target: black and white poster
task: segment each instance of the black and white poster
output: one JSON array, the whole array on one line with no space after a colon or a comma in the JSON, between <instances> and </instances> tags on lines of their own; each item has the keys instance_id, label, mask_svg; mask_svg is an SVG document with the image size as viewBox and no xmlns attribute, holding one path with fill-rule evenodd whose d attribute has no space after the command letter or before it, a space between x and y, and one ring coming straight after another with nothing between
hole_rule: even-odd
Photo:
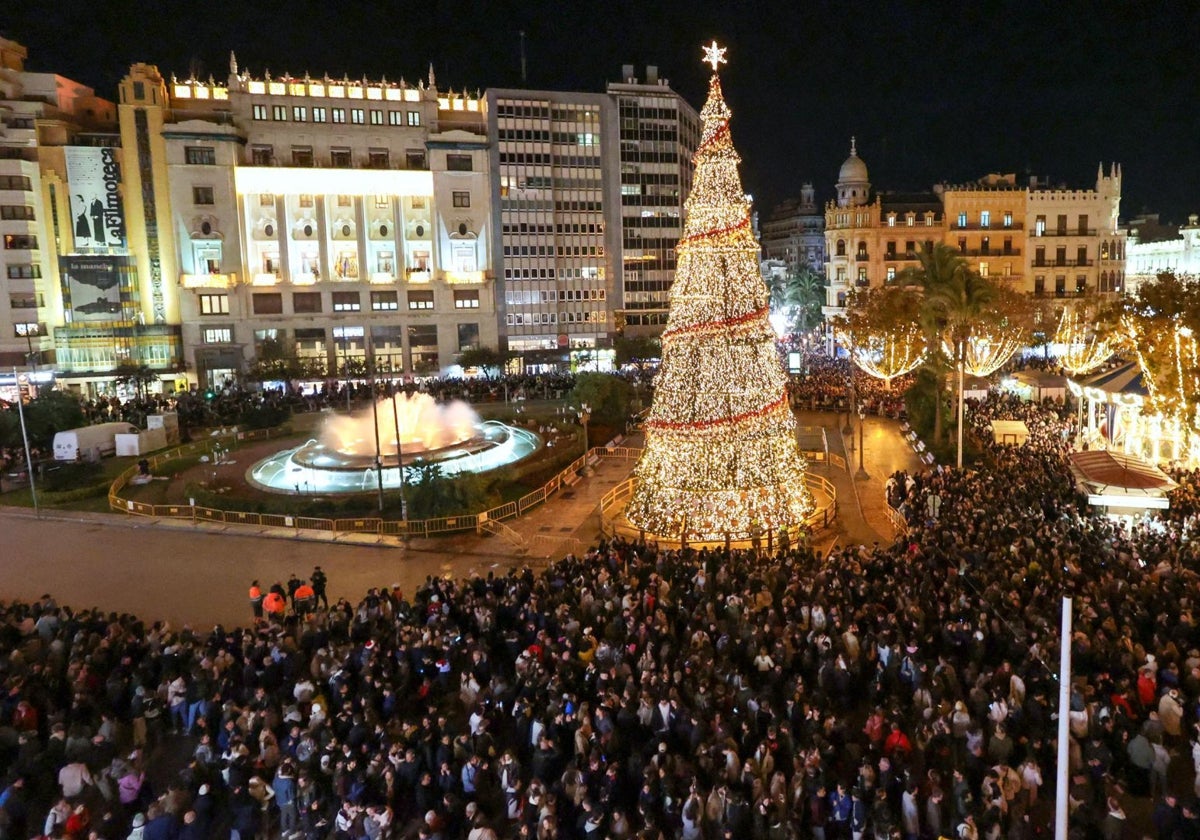
<instances>
[{"instance_id":1,"label":"black and white poster","mask_svg":"<svg viewBox=\"0 0 1200 840\"><path fill-rule=\"evenodd\" d=\"M121 321L125 319L122 314L124 308L121 297L122 269L127 258L111 256L59 256L60 272L70 296L71 322Z\"/></svg>"},{"instance_id":2,"label":"black and white poster","mask_svg":"<svg viewBox=\"0 0 1200 840\"><path fill-rule=\"evenodd\" d=\"M120 194L120 169L117 149L109 147L71 147L65 150L70 205L76 250L97 249L125 249L126 243L125 223Z\"/></svg>"}]
</instances>

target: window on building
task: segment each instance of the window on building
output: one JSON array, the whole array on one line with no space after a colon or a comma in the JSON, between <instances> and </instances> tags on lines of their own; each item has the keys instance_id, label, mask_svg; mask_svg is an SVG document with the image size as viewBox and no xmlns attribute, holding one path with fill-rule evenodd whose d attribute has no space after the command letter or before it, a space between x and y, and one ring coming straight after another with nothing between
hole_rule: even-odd
<instances>
[{"instance_id":1,"label":"window on building","mask_svg":"<svg viewBox=\"0 0 1200 840\"><path fill-rule=\"evenodd\" d=\"M426 169L426 154L424 150L407 149L405 155L406 169Z\"/></svg>"},{"instance_id":2,"label":"window on building","mask_svg":"<svg viewBox=\"0 0 1200 840\"><path fill-rule=\"evenodd\" d=\"M1061 236L1067 235L1068 229L1068 216L1065 214L1058 214L1057 219L1057 234Z\"/></svg>"},{"instance_id":3,"label":"window on building","mask_svg":"<svg viewBox=\"0 0 1200 840\"><path fill-rule=\"evenodd\" d=\"M1085 213L1078 216L1078 235L1088 235L1092 232L1088 228L1089 217Z\"/></svg>"},{"instance_id":4,"label":"window on building","mask_svg":"<svg viewBox=\"0 0 1200 840\"><path fill-rule=\"evenodd\" d=\"M351 123L357 125L361 125L365 124L365 114L364 109L358 108L351 108Z\"/></svg>"},{"instance_id":5,"label":"window on building","mask_svg":"<svg viewBox=\"0 0 1200 840\"><path fill-rule=\"evenodd\" d=\"M384 125L384 111L377 109L371 109L369 114L370 118L370 125Z\"/></svg>"},{"instance_id":6,"label":"window on building","mask_svg":"<svg viewBox=\"0 0 1200 840\"><path fill-rule=\"evenodd\" d=\"M252 107L252 115L254 120L268 120L268 110L266 104L254 104Z\"/></svg>"},{"instance_id":7,"label":"window on building","mask_svg":"<svg viewBox=\"0 0 1200 840\"><path fill-rule=\"evenodd\" d=\"M1077 249L1077 265L1082 266L1088 265L1088 250L1087 246L1079 246Z\"/></svg>"},{"instance_id":8,"label":"window on building","mask_svg":"<svg viewBox=\"0 0 1200 840\"><path fill-rule=\"evenodd\" d=\"M475 290L460 291L456 290L454 293L454 305L456 309L478 309L480 304L479 292Z\"/></svg>"},{"instance_id":9,"label":"window on building","mask_svg":"<svg viewBox=\"0 0 1200 840\"><path fill-rule=\"evenodd\" d=\"M213 188L208 186L193 186L192 190L193 194L193 203L197 205L213 205L215 202Z\"/></svg>"},{"instance_id":10,"label":"window on building","mask_svg":"<svg viewBox=\"0 0 1200 840\"><path fill-rule=\"evenodd\" d=\"M967 212L959 212L958 216L957 225L958 228L965 228L967 225Z\"/></svg>"},{"instance_id":11,"label":"window on building","mask_svg":"<svg viewBox=\"0 0 1200 840\"><path fill-rule=\"evenodd\" d=\"M274 156L272 146L262 145L251 146L251 161L253 165L263 166L272 164Z\"/></svg>"},{"instance_id":12,"label":"window on building","mask_svg":"<svg viewBox=\"0 0 1200 840\"><path fill-rule=\"evenodd\" d=\"M12 220L35 221L34 208L26 205L0 205L0 220Z\"/></svg>"},{"instance_id":13,"label":"window on building","mask_svg":"<svg viewBox=\"0 0 1200 840\"><path fill-rule=\"evenodd\" d=\"M333 311L338 312L357 312L361 310L361 296L359 292L334 292L332 296Z\"/></svg>"},{"instance_id":14,"label":"window on building","mask_svg":"<svg viewBox=\"0 0 1200 840\"><path fill-rule=\"evenodd\" d=\"M372 311L394 311L398 309L398 296L396 291L373 291L370 293L371 307Z\"/></svg>"},{"instance_id":15,"label":"window on building","mask_svg":"<svg viewBox=\"0 0 1200 840\"><path fill-rule=\"evenodd\" d=\"M453 191L452 196L452 203L454 208L468 208L471 206L470 199L470 192L466 191Z\"/></svg>"},{"instance_id":16,"label":"window on building","mask_svg":"<svg viewBox=\"0 0 1200 840\"><path fill-rule=\"evenodd\" d=\"M9 294L10 308L14 310L36 309L44 306L44 300L41 294L33 292L14 292Z\"/></svg>"},{"instance_id":17,"label":"window on building","mask_svg":"<svg viewBox=\"0 0 1200 840\"><path fill-rule=\"evenodd\" d=\"M314 123L325 123L327 120L327 109L324 107L314 107L312 110L312 119Z\"/></svg>"},{"instance_id":18,"label":"window on building","mask_svg":"<svg viewBox=\"0 0 1200 840\"><path fill-rule=\"evenodd\" d=\"M1038 296L1045 295L1046 279L1044 275L1035 275L1034 282L1034 294Z\"/></svg>"},{"instance_id":19,"label":"window on building","mask_svg":"<svg viewBox=\"0 0 1200 840\"><path fill-rule=\"evenodd\" d=\"M307 122L307 107L305 106L297 105L292 107L292 120L299 122Z\"/></svg>"},{"instance_id":20,"label":"window on building","mask_svg":"<svg viewBox=\"0 0 1200 840\"><path fill-rule=\"evenodd\" d=\"M252 295L252 309L253 313L259 315L282 314L283 310L282 293L256 293Z\"/></svg>"},{"instance_id":21,"label":"window on building","mask_svg":"<svg viewBox=\"0 0 1200 840\"><path fill-rule=\"evenodd\" d=\"M41 278L40 266L31 264L10 264L5 267L8 279L37 279Z\"/></svg>"},{"instance_id":22,"label":"window on building","mask_svg":"<svg viewBox=\"0 0 1200 840\"><path fill-rule=\"evenodd\" d=\"M1045 256L1046 250L1044 246L1035 248L1035 253L1034 264L1037 266L1041 266L1045 264Z\"/></svg>"},{"instance_id":23,"label":"window on building","mask_svg":"<svg viewBox=\"0 0 1200 840\"><path fill-rule=\"evenodd\" d=\"M1044 236L1046 229L1046 218L1043 214L1036 217L1035 224L1035 236Z\"/></svg>"},{"instance_id":24,"label":"window on building","mask_svg":"<svg viewBox=\"0 0 1200 840\"><path fill-rule=\"evenodd\" d=\"M185 147L185 163L193 165L216 165L215 149L213 147L195 146Z\"/></svg>"},{"instance_id":25,"label":"window on building","mask_svg":"<svg viewBox=\"0 0 1200 840\"><path fill-rule=\"evenodd\" d=\"M345 123L345 109L343 108L335 107L331 109L331 122L335 124L340 124Z\"/></svg>"},{"instance_id":26,"label":"window on building","mask_svg":"<svg viewBox=\"0 0 1200 840\"><path fill-rule=\"evenodd\" d=\"M887 217L887 227L895 227L896 223L896 213L889 213Z\"/></svg>"},{"instance_id":27,"label":"window on building","mask_svg":"<svg viewBox=\"0 0 1200 840\"><path fill-rule=\"evenodd\" d=\"M889 266L886 270L886 281L890 283L894 281L896 277L896 266Z\"/></svg>"},{"instance_id":28,"label":"window on building","mask_svg":"<svg viewBox=\"0 0 1200 840\"><path fill-rule=\"evenodd\" d=\"M981 277L989 277L989 262L979 262L978 272Z\"/></svg>"},{"instance_id":29,"label":"window on building","mask_svg":"<svg viewBox=\"0 0 1200 840\"><path fill-rule=\"evenodd\" d=\"M471 154L457 154L451 153L447 155L447 171L472 171L473 167L472 158Z\"/></svg>"},{"instance_id":30,"label":"window on building","mask_svg":"<svg viewBox=\"0 0 1200 840\"><path fill-rule=\"evenodd\" d=\"M368 167L376 169L386 169L390 168L390 152L386 149L379 149L377 148L368 150Z\"/></svg>"},{"instance_id":31,"label":"window on building","mask_svg":"<svg viewBox=\"0 0 1200 840\"><path fill-rule=\"evenodd\" d=\"M229 299L227 295L223 294L199 294L199 306L201 315L229 315Z\"/></svg>"},{"instance_id":32,"label":"window on building","mask_svg":"<svg viewBox=\"0 0 1200 840\"><path fill-rule=\"evenodd\" d=\"M34 337L46 334L46 330L44 325L38 322L16 322L14 325L14 336L20 338L25 338Z\"/></svg>"},{"instance_id":33,"label":"window on building","mask_svg":"<svg viewBox=\"0 0 1200 840\"><path fill-rule=\"evenodd\" d=\"M310 194L300 194L298 197L298 203L300 208L313 208L315 205L314 195Z\"/></svg>"},{"instance_id":34,"label":"window on building","mask_svg":"<svg viewBox=\"0 0 1200 840\"><path fill-rule=\"evenodd\" d=\"M982 228L986 228L990 227L990 211L985 210L980 212L980 224Z\"/></svg>"},{"instance_id":35,"label":"window on building","mask_svg":"<svg viewBox=\"0 0 1200 840\"><path fill-rule=\"evenodd\" d=\"M911 227L915 226L915 214L910 212L906 216L906 226Z\"/></svg>"},{"instance_id":36,"label":"window on building","mask_svg":"<svg viewBox=\"0 0 1200 840\"><path fill-rule=\"evenodd\" d=\"M1061 266L1066 264L1066 256L1067 250L1065 246L1056 247L1056 253L1055 260L1056 264Z\"/></svg>"},{"instance_id":37,"label":"window on building","mask_svg":"<svg viewBox=\"0 0 1200 840\"><path fill-rule=\"evenodd\" d=\"M464 352L468 350L478 349L480 345L479 327L478 323L461 323L457 325L458 339L458 346L459 352Z\"/></svg>"},{"instance_id":38,"label":"window on building","mask_svg":"<svg viewBox=\"0 0 1200 840\"><path fill-rule=\"evenodd\" d=\"M352 165L352 156L350 148L336 147L330 149L330 162L332 167L339 168L350 168Z\"/></svg>"},{"instance_id":39,"label":"window on building","mask_svg":"<svg viewBox=\"0 0 1200 840\"><path fill-rule=\"evenodd\" d=\"M322 304L321 293L317 292L296 292L292 294L293 312L297 314L310 314L322 312Z\"/></svg>"},{"instance_id":40,"label":"window on building","mask_svg":"<svg viewBox=\"0 0 1200 840\"><path fill-rule=\"evenodd\" d=\"M272 107L272 115L274 120L279 121L287 121L287 111L286 106L280 105L276 105Z\"/></svg>"},{"instance_id":41,"label":"window on building","mask_svg":"<svg viewBox=\"0 0 1200 840\"><path fill-rule=\"evenodd\" d=\"M227 326L222 327L205 327L202 331L202 343L209 344L228 343L232 342L232 328Z\"/></svg>"},{"instance_id":42,"label":"window on building","mask_svg":"<svg viewBox=\"0 0 1200 840\"><path fill-rule=\"evenodd\" d=\"M846 241L838 239L836 243L835 252L837 256L846 256Z\"/></svg>"},{"instance_id":43,"label":"window on building","mask_svg":"<svg viewBox=\"0 0 1200 840\"><path fill-rule=\"evenodd\" d=\"M420 111L410 110L406 113L407 119L407 124L410 126L419 126L422 124L421 119L421 115Z\"/></svg>"},{"instance_id":44,"label":"window on building","mask_svg":"<svg viewBox=\"0 0 1200 840\"><path fill-rule=\"evenodd\" d=\"M862 267L858 268L857 285L863 287L867 286L869 283L867 271L866 267Z\"/></svg>"},{"instance_id":45,"label":"window on building","mask_svg":"<svg viewBox=\"0 0 1200 840\"><path fill-rule=\"evenodd\" d=\"M1003 218L1003 224L1005 228L1011 228L1013 225L1013 215L1011 211L1005 211Z\"/></svg>"},{"instance_id":46,"label":"window on building","mask_svg":"<svg viewBox=\"0 0 1200 840\"><path fill-rule=\"evenodd\" d=\"M392 126L399 126L403 125L403 111L391 110L388 113L388 123Z\"/></svg>"},{"instance_id":47,"label":"window on building","mask_svg":"<svg viewBox=\"0 0 1200 840\"><path fill-rule=\"evenodd\" d=\"M311 146L292 146L291 150L292 160L292 165L298 167L311 167L314 163L313 151Z\"/></svg>"},{"instance_id":48,"label":"window on building","mask_svg":"<svg viewBox=\"0 0 1200 840\"><path fill-rule=\"evenodd\" d=\"M434 294L432 290L410 290L407 294L407 301L409 310L430 310L434 309Z\"/></svg>"}]
</instances>

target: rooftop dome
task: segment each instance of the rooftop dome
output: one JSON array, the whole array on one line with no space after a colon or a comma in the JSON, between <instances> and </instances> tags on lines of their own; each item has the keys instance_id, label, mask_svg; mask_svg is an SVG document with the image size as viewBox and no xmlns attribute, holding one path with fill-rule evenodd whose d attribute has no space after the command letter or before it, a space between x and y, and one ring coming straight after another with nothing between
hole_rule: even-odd
<instances>
[{"instance_id":1,"label":"rooftop dome","mask_svg":"<svg viewBox=\"0 0 1200 840\"><path fill-rule=\"evenodd\" d=\"M858 182L865 183L869 181L867 165L857 156L855 138L851 138L851 144L850 155L841 166L839 172L838 183L845 183Z\"/></svg>"}]
</instances>

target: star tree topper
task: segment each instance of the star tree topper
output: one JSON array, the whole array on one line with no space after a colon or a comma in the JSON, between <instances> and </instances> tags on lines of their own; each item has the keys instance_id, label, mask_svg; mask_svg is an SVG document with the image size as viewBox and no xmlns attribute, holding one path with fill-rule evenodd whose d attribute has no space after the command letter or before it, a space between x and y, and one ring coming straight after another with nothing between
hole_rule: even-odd
<instances>
[{"instance_id":1,"label":"star tree topper","mask_svg":"<svg viewBox=\"0 0 1200 840\"><path fill-rule=\"evenodd\" d=\"M728 48L720 47L714 39L710 45L706 46L701 46L705 56L702 62L711 64L713 72L717 72L719 64L728 63L724 56Z\"/></svg>"}]
</instances>

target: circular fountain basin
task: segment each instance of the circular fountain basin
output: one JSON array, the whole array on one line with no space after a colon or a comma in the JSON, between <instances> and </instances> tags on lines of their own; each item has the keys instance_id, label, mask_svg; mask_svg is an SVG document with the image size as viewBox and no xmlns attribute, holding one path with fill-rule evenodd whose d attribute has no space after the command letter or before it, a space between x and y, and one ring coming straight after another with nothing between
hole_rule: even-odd
<instances>
[{"instance_id":1,"label":"circular fountain basin","mask_svg":"<svg viewBox=\"0 0 1200 840\"><path fill-rule=\"evenodd\" d=\"M300 446L278 452L256 463L247 471L246 478L251 485L270 492L308 495L315 494L372 492L377 490L379 478L374 455L342 451L311 439ZM541 438L532 432L495 421L486 421L476 425L476 434L452 445L431 449L414 447L412 451L402 445L402 465L398 465L395 451L381 454L384 489L400 488L402 473L405 485L415 480L412 464L417 461L437 464L444 475L451 476L466 472L484 473L519 461L536 451L542 444Z\"/></svg>"}]
</instances>

